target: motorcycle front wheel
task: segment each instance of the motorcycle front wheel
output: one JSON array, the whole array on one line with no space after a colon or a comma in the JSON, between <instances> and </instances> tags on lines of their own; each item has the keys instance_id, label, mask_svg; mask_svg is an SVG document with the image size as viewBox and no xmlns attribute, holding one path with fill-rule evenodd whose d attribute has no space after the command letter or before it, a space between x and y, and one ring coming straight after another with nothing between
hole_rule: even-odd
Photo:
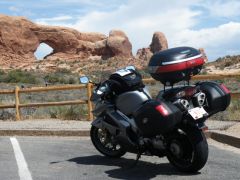
<instances>
[{"instance_id":1,"label":"motorcycle front wheel","mask_svg":"<svg viewBox=\"0 0 240 180\"><path fill-rule=\"evenodd\" d=\"M167 157L170 163L179 170L183 172L187 172L192 173L197 172L201 169L203 168L207 161L208 157L208 146L205 135L204 135L202 131L197 128L193 127L189 127L187 128L179 129L174 132L170 137L168 143L168 148Z\"/></svg>"},{"instance_id":2,"label":"motorcycle front wheel","mask_svg":"<svg viewBox=\"0 0 240 180\"><path fill-rule=\"evenodd\" d=\"M106 129L102 129L92 126L90 132L90 134L91 140L96 149L101 153L106 156L114 158L118 158L124 155L126 152L123 148L115 139Z\"/></svg>"}]
</instances>

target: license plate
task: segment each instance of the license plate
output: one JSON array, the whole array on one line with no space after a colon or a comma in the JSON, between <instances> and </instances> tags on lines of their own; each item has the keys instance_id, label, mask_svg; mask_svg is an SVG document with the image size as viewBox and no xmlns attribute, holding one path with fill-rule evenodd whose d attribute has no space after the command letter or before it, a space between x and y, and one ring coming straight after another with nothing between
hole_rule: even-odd
<instances>
[{"instance_id":1,"label":"license plate","mask_svg":"<svg viewBox=\"0 0 240 180\"><path fill-rule=\"evenodd\" d=\"M204 118L202 117L206 114L208 114L204 109L203 107L199 108L201 107L198 107L188 110L188 112L192 117L195 121L196 120L202 118Z\"/></svg>"}]
</instances>

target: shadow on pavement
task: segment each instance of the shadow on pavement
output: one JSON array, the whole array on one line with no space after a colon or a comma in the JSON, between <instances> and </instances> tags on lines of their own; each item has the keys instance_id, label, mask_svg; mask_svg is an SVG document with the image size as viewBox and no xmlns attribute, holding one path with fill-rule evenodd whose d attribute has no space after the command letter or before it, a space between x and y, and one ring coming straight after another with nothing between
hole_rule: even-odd
<instances>
[{"instance_id":1,"label":"shadow on pavement","mask_svg":"<svg viewBox=\"0 0 240 180\"><path fill-rule=\"evenodd\" d=\"M103 156L97 155L93 155L91 156L78 157L67 160L67 161L72 162L83 165L97 165L118 167L120 168L115 168L110 170L106 170L105 172L108 176L112 178L123 179L150 179L155 177L158 175L169 175L167 176L176 175L180 175L184 176L193 175L197 175L201 173L189 174L185 174L178 171L172 166L168 163L164 163L158 164L153 163L139 160L139 162L134 167L135 160L131 159L121 158L117 159L109 158ZM55 163L59 163L57 162L52 162L52 164Z\"/></svg>"}]
</instances>

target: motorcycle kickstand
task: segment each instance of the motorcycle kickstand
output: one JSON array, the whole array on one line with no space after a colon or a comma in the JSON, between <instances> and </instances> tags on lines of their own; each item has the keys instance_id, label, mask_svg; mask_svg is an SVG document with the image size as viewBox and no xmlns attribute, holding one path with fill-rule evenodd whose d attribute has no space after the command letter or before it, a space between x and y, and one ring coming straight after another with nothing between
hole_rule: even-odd
<instances>
[{"instance_id":1,"label":"motorcycle kickstand","mask_svg":"<svg viewBox=\"0 0 240 180\"><path fill-rule=\"evenodd\" d=\"M136 158L135 162L133 163L132 167L134 167L138 164L140 157L141 159L142 152L139 150L137 155Z\"/></svg>"}]
</instances>

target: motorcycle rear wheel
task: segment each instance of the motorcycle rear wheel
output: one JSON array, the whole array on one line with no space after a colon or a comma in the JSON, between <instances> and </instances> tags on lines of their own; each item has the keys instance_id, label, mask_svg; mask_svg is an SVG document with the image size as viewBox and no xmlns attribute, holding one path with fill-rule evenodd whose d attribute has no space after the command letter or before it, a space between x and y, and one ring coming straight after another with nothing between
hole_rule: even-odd
<instances>
[{"instance_id":1,"label":"motorcycle rear wheel","mask_svg":"<svg viewBox=\"0 0 240 180\"><path fill-rule=\"evenodd\" d=\"M170 138L168 142L168 150L167 157L170 163L179 170L183 172L195 173L196 172L203 168L207 161L208 157L208 146L205 135L204 135L202 131L197 128L193 127L187 127L189 128L182 129L175 132L173 134Z\"/></svg>"},{"instance_id":2,"label":"motorcycle rear wheel","mask_svg":"<svg viewBox=\"0 0 240 180\"><path fill-rule=\"evenodd\" d=\"M117 143L114 139L114 138L106 129L102 129L92 126L90 132L91 141L97 150L104 155L108 157L114 158L118 158L124 155L126 152L121 145Z\"/></svg>"}]
</instances>

